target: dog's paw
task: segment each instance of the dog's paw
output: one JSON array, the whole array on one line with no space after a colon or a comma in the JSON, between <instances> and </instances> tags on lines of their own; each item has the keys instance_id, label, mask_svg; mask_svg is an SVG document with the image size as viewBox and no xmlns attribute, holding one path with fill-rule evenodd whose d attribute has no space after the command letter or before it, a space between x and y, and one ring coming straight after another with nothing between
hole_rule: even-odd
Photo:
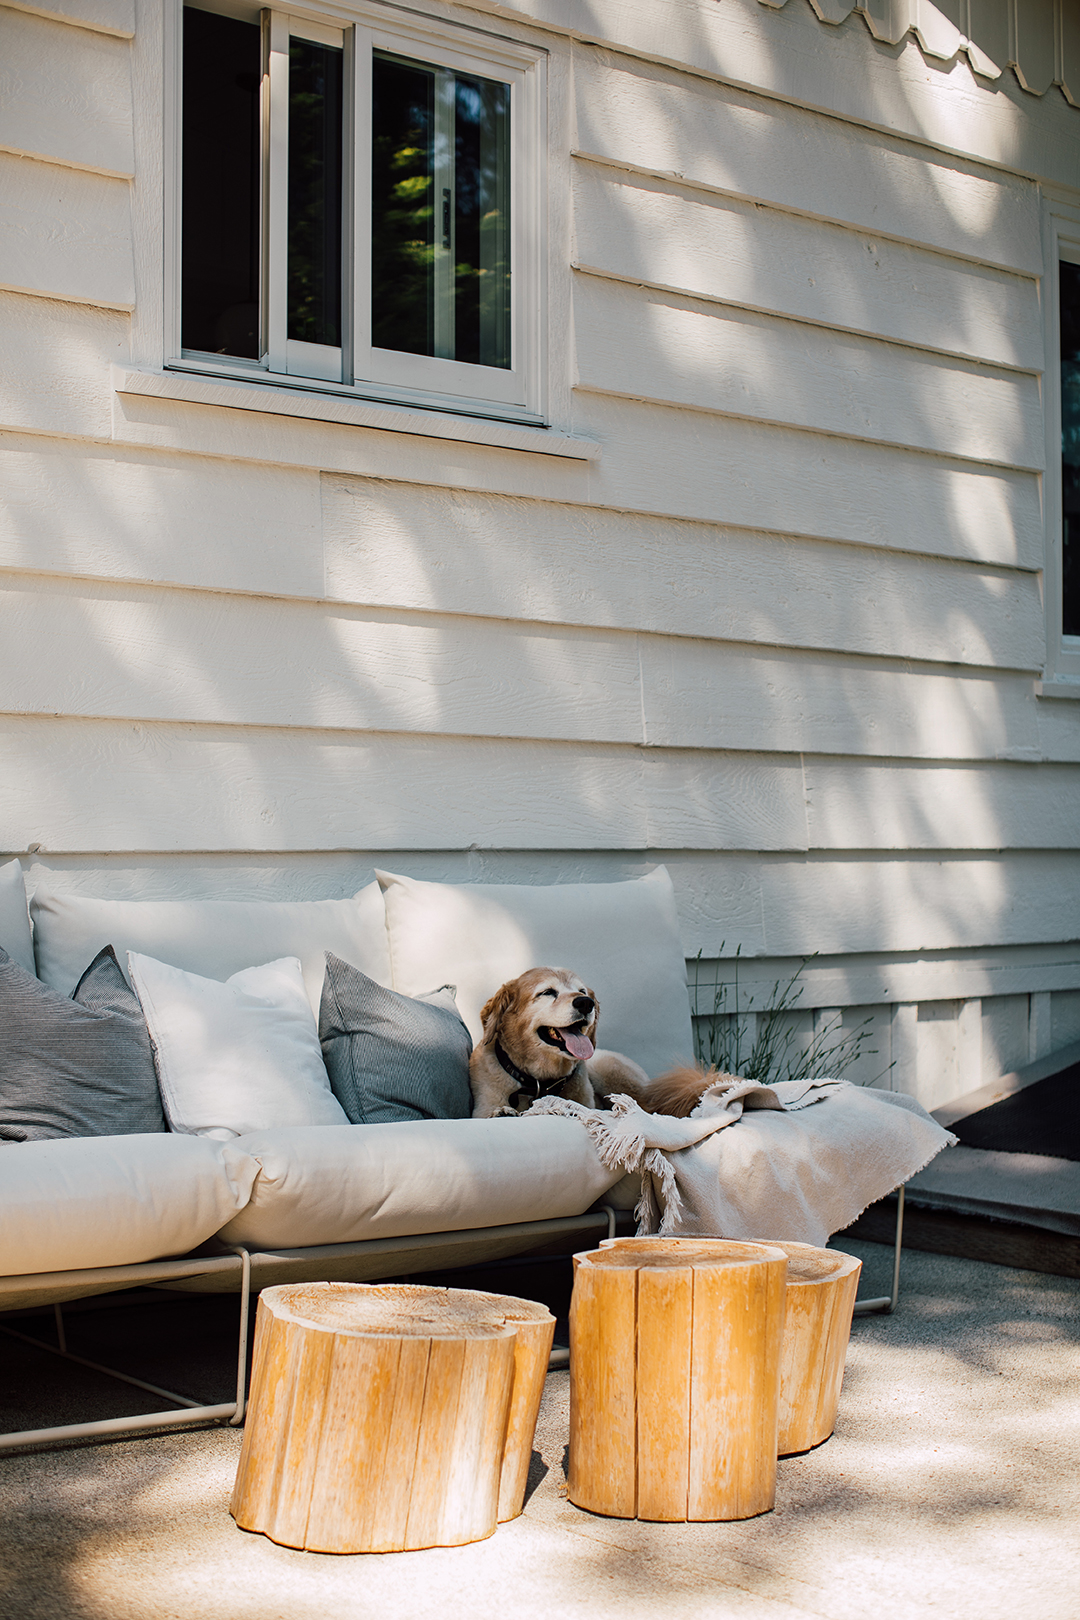
<instances>
[{"instance_id":1,"label":"dog's paw","mask_svg":"<svg viewBox=\"0 0 1080 1620\"><path fill-rule=\"evenodd\" d=\"M493 1111L489 1117L495 1118L504 1117L509 1117L518 1118L522 1116L519 1111L509 1105L505 1105Z\"/></svg>"}]
</instances>

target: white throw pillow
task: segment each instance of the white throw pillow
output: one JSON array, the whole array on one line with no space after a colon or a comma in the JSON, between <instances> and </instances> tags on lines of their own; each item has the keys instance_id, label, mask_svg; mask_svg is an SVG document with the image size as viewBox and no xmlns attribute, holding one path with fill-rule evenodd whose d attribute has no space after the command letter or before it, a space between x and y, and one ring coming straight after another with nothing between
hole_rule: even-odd
<instances>
[{"instance_id":1,"label":"white throw pillow","mask_svg":"<svg viewBox=\"0 0 1080 1620\"><path fill-rule=\"evenodd\" d=\"M17 859L0 866L0 947L16 962L30 973L35 973L34 953L24 879L20 863ZM71 989L81 975L81 969L73 981Z\"/></svg>"},{"instance_id":2,"label":"white throw pillow","mask_svg":"<svg viewBox=\"0 0 1080 1620\"><path fill-rule=\"evenodd\" d=\"M298 959L286 958L237 973L221 984L129 951L129 971L150 1031L164 1109L172 1131L226 1140L262 1128L348 1124L347 1116L332 1094Z\"/></svg>"},{"instance_id":3,"label":"white throw pillow","mask_svg":"<svg viewBox=\"0 0 1080 1620\"><path fill-rule=\"evenodd\" d=\"M122 966L129 950L220 980L257 962L292 956L300 957L312 1009L318 1013L327 949L380 983L390 985L390 974L382 897L378 884L372 883L350 898L319 901L114 900L71 894L55 887L50 874L44 874L31 901L38 976L51 987L69 995L87 965L102 947L111 943Z\"/></svg>"},{"instance_id":4,"label":"white throw pillow","mask_svg":"<svg viewBox=\"0 0 1080 1620\"><path fill-rule=\"evenodd\" d=\"M562 966L580 974L600 1000L598 1045L626 1054L654 1077L676 1063L693 1060L693 1044L685 966L673 889L666 868L660 866L643 878L623 882L541 886L437 883L377 872L383 891L394 989L412 996L439 982L455 983L459 1010L475 1042L481 1036L480 1009L503 982L535 966Z\"/></svg>"},{"instance_id":5,"label":"white throw pillow","mask_svg":"<svg viewBox=\"0 0 1080 1620\"><path fill-rule=\"evenodd\" d=\"M246 1204L260 1167L256 1161L235 1145L161 1134L32 1141L0 1147L0 1276L138 1263L186 1253L208 1239Z\"/></svg>"}]
</instances>

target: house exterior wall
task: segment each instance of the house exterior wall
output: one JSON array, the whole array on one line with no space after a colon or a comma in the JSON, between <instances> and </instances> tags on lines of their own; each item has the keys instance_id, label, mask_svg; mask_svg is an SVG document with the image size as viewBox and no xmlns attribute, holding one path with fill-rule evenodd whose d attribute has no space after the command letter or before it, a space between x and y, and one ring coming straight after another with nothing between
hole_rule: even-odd
<instances>
[{"instance_id":1,"label":"house exterior wall","mask_svg":"<svg viewBox=\"0 0 1080 1620\"><path fill-rule=\"evenodd\" d=\"M1049 203L1080 223L1080 116L1058 88L1025 92L1012 71L977 77L966 54L935 60L912 33L885 44L854 14L827 28L805 0L524 1L416 6L415 10L541 42L549 52L549 444L518 430L361 409L351 421L284 414L269 392L241 410L203 380L162 373L169 280L171 5L155 0L44 0L0 12L0 601L4 655L0 847L90 893L323 896L354 891L377 864L435 878L547 882L632 876L665 861L678 891L686 952L728 978L738 950L742 992L757 1004L806 956L802 1019L871 1020L876 1040L858 1075L939 1105L1077 1035L1080 998L1080 702L1039 694L1046 656L1044 237Z\"/></svg>"}]
</instances>

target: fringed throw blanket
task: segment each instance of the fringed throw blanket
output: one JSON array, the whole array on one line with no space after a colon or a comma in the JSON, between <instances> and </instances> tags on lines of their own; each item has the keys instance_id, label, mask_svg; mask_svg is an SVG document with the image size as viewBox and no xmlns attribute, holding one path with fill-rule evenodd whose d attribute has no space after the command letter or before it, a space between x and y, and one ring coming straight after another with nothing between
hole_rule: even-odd
<instances>
[{"instance_id":1,"label":"fringed throw blanket","mask_svg":"<svg viewBox=\"0 0 1080 1620\"><path fill-rule=\"evenodd\" d=\"M636 1213L639 1235L720 1236L734 1239L779 1238L822 1246L833 1232L844 1229L870 1204L894 1190L955 1140L909 1096L858 1087L842 1080L822 1079L764 1085L749 1081L721 1082L707 1089L691 1117L648 1114L627 1097L615 1098L611 1112L592 1110L557 1097L544 1098L528 1111L578 1117L607 1167L641 1175L642 1191Z\"/></svg>"}]
</instances>

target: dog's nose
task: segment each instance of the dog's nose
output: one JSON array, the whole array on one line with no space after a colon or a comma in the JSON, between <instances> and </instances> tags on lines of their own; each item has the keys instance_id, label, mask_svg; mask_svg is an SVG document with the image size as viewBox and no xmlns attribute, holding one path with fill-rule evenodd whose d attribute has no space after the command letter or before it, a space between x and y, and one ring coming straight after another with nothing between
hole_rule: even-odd
<instances>
[{"instance_id":1,"label":"dog's nose","mask_svg":"<svg viewBox=\"0 0 1080 1620\"><path fill-rule=\"evenodd\" d=\"M579 995L574 998L573 1005L575 1010L580 1013L582 1017L587 1017L592 1011L595 1004L592 997L585 995Z\"/></svg>"}]
</instances>

